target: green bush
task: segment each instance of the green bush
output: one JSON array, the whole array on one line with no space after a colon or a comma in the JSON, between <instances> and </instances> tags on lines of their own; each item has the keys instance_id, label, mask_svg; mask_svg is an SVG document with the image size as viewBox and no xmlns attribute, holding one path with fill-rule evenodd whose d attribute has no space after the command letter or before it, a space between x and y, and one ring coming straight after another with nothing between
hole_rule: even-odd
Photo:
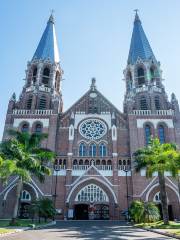
<instances>
[{"instance_id":1,"label":"green bush","mask_svg":"<svg viewBox=\"0 0 180 240\"><path fill-rule=\"evenodd\" d=\"M47 219L52 219L54 216L56 212L55 208L54 208L52 200L47 198L43 198L38 200L34 202L33 202L29 210L30 210L30 214L33 221L35 215L38 215L39 219L40 222L40 218L44 218L44 219L46 223Z\"/></svg>"},{"instance_id":2,"label":"green bush","mask_svg":"<svg viewBox=\"0 0 180 240\"><path fill-rule=\"evenodd\" d=\"M141 201L135 200L137 201L133 201L130 207L129 212L131 219L133 219L135 223L142 223L142 222L146 223L158 221L160 217L159 210L157 206L152 202L145 202L145 203Z\"/></svg>"}]
</instances>

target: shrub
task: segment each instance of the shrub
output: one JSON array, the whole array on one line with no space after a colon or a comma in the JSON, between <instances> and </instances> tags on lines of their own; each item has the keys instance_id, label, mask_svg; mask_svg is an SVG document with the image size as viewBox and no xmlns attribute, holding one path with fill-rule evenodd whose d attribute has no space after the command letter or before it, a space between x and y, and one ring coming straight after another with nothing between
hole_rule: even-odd
<instances>
[{"instance_id":1,"label":"shrub","mask_svg":"<svg viewBox=\"0 0 180 240\"><path fill-rule=\"evenodd\" d=\"M145 202L139 201L135 200L137 201L133 201L130 207L129 212L131 218L137 223L145 222L146 223L158 221L160 217L159 210L157 206L152 202Z\"/></svg>"}]
</instances>

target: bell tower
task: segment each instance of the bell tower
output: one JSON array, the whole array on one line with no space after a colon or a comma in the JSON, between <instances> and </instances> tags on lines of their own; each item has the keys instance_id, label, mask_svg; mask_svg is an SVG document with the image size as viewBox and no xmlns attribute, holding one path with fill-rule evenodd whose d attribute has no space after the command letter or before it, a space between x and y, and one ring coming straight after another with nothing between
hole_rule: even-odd
<instances>
[{"instance_id":1,"label":"bell tower","mask_svg":"<svg viewBox=\"0 0 180 240\"><path fill-rule=\"evenodd\" d=\"M62 100L61 85L62 76L63 72L61 68L60 63L59 53L55 28L54 18L52 14L51 14L46 27L37 48L31 61L27 65L26 75L25 80L25 84L22 91L18 104L21 109L34 110L53 110L54 113L62 112L63 104Z\"/></svg>"},{"instance_id":2,"label":"bell tower","mask_svg":"<svg viewBox=\"0 0 180 240\"><path fill-rule=\"evenodd\" d=\"M56 139L55 137L59 118L63 110L63 105L61 87L61 83L63 71L60 64L59 52L58 47L56 33L55 28L55 24L53 15L51 14L36 50L30 62L28 62L26 71L25 82L21 93L19 98L16 98L15 92L10 99L7 112L5 124L3 139L8 139L8 129L14 128L20 131L37 132L42 132L48 134L48 139L44 141L43 146L51 150L55 150Z\"/></svg>"},{"instance_id":3,"label":"bell tower","mask_svg":"<svg viewBox=\"0 0 180 240\"><path fill-rule=\"evenodd\" d=\"M130 113L134 110L150 110L155 113L158 110L167 110L171 108L171 104L168 101L166 92L163 84L162 73L160 66L160 62L157 61L142 26L141 21L136 10L135 18L129 53L126 69L124 71L124 77L126 85L126 90L124 102L124 110L126 113Z\"/></svg>"}]
</instances>

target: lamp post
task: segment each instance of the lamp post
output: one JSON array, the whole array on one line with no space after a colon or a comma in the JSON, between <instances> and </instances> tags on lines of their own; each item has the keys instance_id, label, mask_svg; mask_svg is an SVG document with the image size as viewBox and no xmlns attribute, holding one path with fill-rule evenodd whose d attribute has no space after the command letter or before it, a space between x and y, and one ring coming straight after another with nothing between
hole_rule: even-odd
<instances>
[{"instance_id":1,"label":"lamp post","mask_svg":"<svg viewBox=\"0 0 180 240\"><path fill-rule=\"evenodd\" d=\"M58 165L54 165L54 170L56 174L55 175L55 183L54 196L53 194L54 200L54 209L56 209L56 205L57 191L57 181L58 173L60 169L60 166ZM54 215L53 220L55 220L55 216Z\"/></svg>"},{"instance_id":2,"label":"lamp post","mask_svg":"<svg viewBox=\"0 0 180 240\"><path fill-rule=\"evenodd\" d=\"M126 193L127 207L127 221L129 221L129 195L128 186L127 175L129 171L128 169L123 169L124 173L125 171L126 177Z\"/></svg>"}]
</instances>

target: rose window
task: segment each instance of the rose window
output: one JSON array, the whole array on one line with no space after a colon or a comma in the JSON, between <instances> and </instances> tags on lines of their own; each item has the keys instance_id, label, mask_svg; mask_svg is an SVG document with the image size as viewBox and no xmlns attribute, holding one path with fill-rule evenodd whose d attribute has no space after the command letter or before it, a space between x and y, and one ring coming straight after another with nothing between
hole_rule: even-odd
<instances>
[{"instance_id":1,"label":"rose window","mask_svg":"<svg viewBox=\"0 0 180 240\"><path fill-rule=\"evenodd\" d=\"M107 128L104 122L98 119L90 119L83 121L80 125L79 130L81 135L86 138L91 140L95 140L99 139L105 135L107 131Z\"/></svg>"}]
</instances>

